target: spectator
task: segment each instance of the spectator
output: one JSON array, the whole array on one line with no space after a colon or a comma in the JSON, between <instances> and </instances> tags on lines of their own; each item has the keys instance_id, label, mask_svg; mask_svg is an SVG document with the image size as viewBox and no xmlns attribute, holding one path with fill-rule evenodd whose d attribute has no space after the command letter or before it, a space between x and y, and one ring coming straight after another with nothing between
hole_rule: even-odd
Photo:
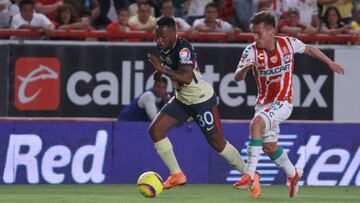
<instances>
[{"instance_id":1,"label":"spectator","mask_svg":"<svg viewBox=\"0 0 360 203\"><path fill-rule=\"evenodd\" d=\"M230 24L229 23L218 18L219 14L218 12L217 5L214 3L210 3L206 5L204 18L199 19L195 20L193 24L193 28L197 31L202 32L223 32L227 33L227 36L230 41L234 34L240 31L238 28L236 29Z\"/></svg>"},{"instance_id":2,"label":"spectator","mask_svg":"<svg viewBox=\"0 0 360 203\"><path fill-rule=\"evenodd\" d=\"M136 98L126 107L122 111L119 116L119 120L130 121L152 121L156 116L159 110L163 106L168 102L170 98L166 92L168 82L166 78L162 77L160 79L155 81L154 87L146 91Z\"/></svg>"},{"instance_id":3,"label":"spectator","mask_svg":"<svg viewBox=\"0 0 360 203\"><path fill-rule=\"evenodd\" d=\"M35 0L35 11L39 13L45 14L50 20L54 20L55 18L56 13L59 8L63 5L63 0Z\"/></svg>"},{"instance_id":4,"label":"spectator","mask_svg":"<svg viewBox=\"0 0 360 203\"><path fill-rule=\"evenodd\" d=\"M152 31L155 29L156 25L156 19L152 16L151 15L151 7L149 3L140 3L139 5L138 14L134 16L130 17L129 21L129 25L133 27L134 27L135 30L148 31Z\"/></svg>"},{"instance_id":5,"label":"spectator","mask_svg":"<svg viewBox=\"0 0 360 203\"><path fill-rule=\"evenodd\" d=\"M250 32L250 20L253 14L257 12L259 9L259 5L258 1L254 0L234 0L234 7L236 19L241 29L245 32Z\"/></svg>"},{"instance_id":6,"label":"spectator","mask_svg":"<svg viewBox=\"0 0 360 203\"><path fill-rule=\"evenodd\" d=\"M186 13L187 13L186 19L189 24L191 25L197 19L202 18L204 17L205 7L207 4L212 2L212 0L190 0L189 3Z\"/></svg>"},{"instance_id":7,"label":"spectator","mask_svg":"<svg viewBox=\"0 0 360 203\"><path fill-rule=\"evenodd\" d=\"M53 23L57 29L64 30L88 30L92 29L90 25L82 22L79 22L78 18L74 9L70 4L63 4L58 10L56 15L55 20Z\"/></svg>"},{"instance_id":8,"label":"spectator","mask_svg":"<svg viewBox=\"0 0 360 203\"><path fill-rule=\"evenodd\" d=\"M326 8L328 9L326 10L323 18L323 22L320 28L320 33L329 34L341 34L348 33L349 26L346 26L341 20L340 14L337 8L332 6Z\"/></svg>"},{"instance_id":9,"label":"spectator","mask_svg":"<svg viewBox=\"0 0 360 203\"><path fill-rule=\"evenodd\" d=\"M287 4L288 8L295 8L299 11L300 21L302 23L306 25L307 26L311 26L315 28L317 28L320 26L319 9L317 5L317 0L287 0Z\"/></svg>"},{"instance_id":10,"label":"spectator","mask_svg":"<svg viewBox=\"0 0 360 203\"><path fill-rule=\"evenodd\" d=\"M187 14L187 13L191 0L172 0L173 5L174 7L174 11L173 15L176 17L180 17L182 18L186 16Z\"/></svg>"},{"instance_id":11,"label":"spectator","mask_svg":"<svg viewBox=\"0 0 360 203\"><path fill-rule=\"evenodd\" d=\"M322 15L323 18L325 15L326 10L327 10L329 6L336 7L340 15L340 21L341 21L346 24L349 24L352 19L352 12L353 4L354 0L319 0L319 4L323 6Z\"/></svg>"},{"instance_id":12,"label":"spectator","mask_svg":"<svg viewBox=\"0 0 360 203\"><path fill-rule=\"evenodd\" d=\"M278 26L278 30L280 33L284 33L291 36L294 36L301 33L311 34L315 34L317 30L314 27L308 26L300 22L300 18L299 11L295 8L290 8L287 12L284 19L279 21Z\"/></svg>"},{"instance_id":13,"label":"spectator","mask_svg":"<svg viewBox=\"0 0 360 203\"><path fill-rule=\"evenodd\" d=\"M9 0L0 0L0 28L5 28L9 27L10 23L10 17L9 8L11 4Z\"/></svg>"},{"instance_id":14,"label":"spectator","mask_svg":"<svg viewBox=\"0 0 360 203\"><path fill-rule=\"evenodd\" d=\"M171 0L165 0L161 2L160 9L160 13L162 14L157 20L161 19L163 17L169 17L173 18L176 24L176 30L182 32L192 31L191 30L191 26L184 20L182 18L176 17L173 16L173 5Z\"/></svg>"},{"instance_id":15,"label":"spectator","mask_svg":"<svg viewBox=\"0 0 360 203\"><path fill-rule=\"evenodd\" d=\"M119 10L118 19L118 21L117 22L109 23L111 24L107 25L106 30L110 32L124 32L134 30L136 29L128 24L128 23L130 16L129 12L127 8L123 8Z\"/></svg>"},{"instance_id":16,"label":"spectator","mask_svg":"<svg viewBox=\"0 0 360 203\"><path fill-rule=\"evenodd\" d=\"M355 20L351 22L350 26L349 35L350 33L353 37L353 40L354 44L360 44L360 3L358 6L357 4L355 15Z\"/></svg>"},{"instance_id":17,"label":"spectator","mask_svg":"<svg viewBox=\"0 0 360 203\"><path fill-rule=\"evenodd\" d=\"M100 11L100 16L95 20L94 24L98 29L102 29L104 28L111 23L111 19L115 20L117 17L118 19L117 14L119 11L121 9L126 7L127 9L128 5L128 0L101 0L97 2L99 2L101 13ZM113 1L113 5L112 3Z\"/></svg>"},{"instance_id":18,"label":"spectator","mask_svg":"<svg viewBox=\"0 0 360 203\"><path fill-rule=\"evenodd\" d=\"M35 5L33 1L31 0L23 0L19 3L20 13L15 15L12 20L11 23L11 28L16 29L27 29L35 31L43 31L47 36L51 36L53 32L53 26L50 20L44 15L39 13L35 13ZM30 39L34 39L36 38L32 38Z\"/></svg>"},{"instance_id":19,"label":"spectator","mask_svg":"<svg viewBox=\"0 0 360 203\"><path fill-rule=\"evenodd\" d=\"M137 15L138 13L138 11L140 4L144 3L148 3L149 4L151 8L151 16L155 16L155 10L149 3L148 0L136 0L135 3L130 4L129 9L130 15L131 17Z\"/></svg>"},{"instance_id":20,"label":"spectator","mask_svg":"<svg viewBox=\"0 0 360 203\"><path fill-rule=\"evenodd\" d=\"M355 14L355 18L354 21L351 22L350 25L351 30L357 32L359 35L360 31L360 4L358 5L357 5ZM353 31L352 33L354 33Z\"/></svg>"},{"instance_id":21,"label":"spectator","mask_svg":"<svg viewBox=\"0 0 360 203\"><path fill-rule=\"evenodd\" d=\"M80 18L83 23L86 23L90 25L93 24L94 20L98 18L101 13L100 6L97 0L64 0L64 3L67 3L73 6L74 10L78 13L75 14Z\"/></svg>"}]
</instances>

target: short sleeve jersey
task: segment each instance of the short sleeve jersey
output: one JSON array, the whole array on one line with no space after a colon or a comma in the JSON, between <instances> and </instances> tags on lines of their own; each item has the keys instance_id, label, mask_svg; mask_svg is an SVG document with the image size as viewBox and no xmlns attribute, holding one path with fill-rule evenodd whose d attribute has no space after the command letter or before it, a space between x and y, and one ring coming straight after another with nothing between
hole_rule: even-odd
<instances>
[{"instance_id":1,"label":"short sleeve jersey","mask_svg":"<svg viewBox=\"0 0 360 203\"><path fill-rule=\"evenodd\" d=\"M256 83L258 91L258 96L256 102L257 105L262 105L278 101L286 101L292 104L292 79L294 71L294 54L299 53L303 53L305 50L305 44L296 38L290 37L282 37L276 36L276 48L272 51L257 48L255 42L251 44L244 50L238 66L240 67L249 63L256 63L255 67L252 70Z\"/></svg>"},{"instance_id":2,"label":"short sleeve jersey","mask_svg":"<svg viewBox=\"0 0 360 203\"><path fill-rule=\"evenodd\" d=\"M176 90L175 97L182 102L188 105L200 103L210 99L213 95L214 91L211 85L204 80L198 68L196 54L193 48L189 42L181 38L179 36L175 45L172 49L168 50L160 50L160 59L162 63L165 67L169 68L175 71L184 66L193 67L193 78L192 82L188 85L184 84L180 84L173 80L173 86Z\"/></svg>"}]
</instances>

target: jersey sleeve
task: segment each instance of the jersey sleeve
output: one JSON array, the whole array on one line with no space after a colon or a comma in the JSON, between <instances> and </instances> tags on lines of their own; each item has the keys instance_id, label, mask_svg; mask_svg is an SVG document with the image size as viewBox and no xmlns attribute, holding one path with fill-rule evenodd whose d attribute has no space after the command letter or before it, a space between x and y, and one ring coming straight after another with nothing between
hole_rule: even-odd
<instances>
[{"instance_id":1,"label":"jersey sleeve","mask_svg":"<svg viewBox=\"0 0 360 203\"><path fill-rule=\"evenodd\" d=\"M290 40L291 46L293 47L294 51L294 53L304 53L305 49L305 44L301 41L294 37L291 37Z\"/></svg>"},{"instance_id":2,"label":"jersey sleeve","mask_svg":"<svg viewBox=\"0 0 360 203\"><path fill-rule=\"evenodd\" d=\"M248 48L247 46L243 52L237 67L239 68L240 67L246 64L250 63L254 63L255 61L255 51L253 47L253 45L249 45Z\"/></svg>"},{"instance_id":3,"label":"jersey sleeve","mask_svg":"<svg viewBox=\"0 0 360 203\"><path fill-rule=\"evenodd\" d=\"M141 95L138 102L139 107L144 108L148 116L151 121L156 117L158 110L156 104L156 100L155 96L152 92L148 91Z\"/></svg>"},{"instance_id":4,"label":"jersey sleeve","mask_svg":"<svg viewBox=\"0 0 360 203\"><path fill-rule=\"evenodd\" d=\"M176 57L178 61L177 60L178 67L185 66L195 67L196 59L195 53L192 46L188 43L183 43L181 47L179 47L177 56Z\"/></svg>"}]
</instances>

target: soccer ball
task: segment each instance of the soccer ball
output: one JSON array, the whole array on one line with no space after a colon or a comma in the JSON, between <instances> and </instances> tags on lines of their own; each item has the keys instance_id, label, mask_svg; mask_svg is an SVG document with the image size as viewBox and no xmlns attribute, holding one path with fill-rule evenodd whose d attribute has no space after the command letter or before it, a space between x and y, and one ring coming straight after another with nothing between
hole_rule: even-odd
<instances>
[{"instance_id":1,"label":"soccer ball","mask_svg":"<svg viewBox=\"0 0 360 203\"><path fill-rule=\"evenodd\" d=\"M159 195L163 190L163 181L160 175L154 172L150 171L142 174L140 176L137 181L137 188L141 194L145 196L146 197L155 197Z\"/></svg>"}]
</instances>

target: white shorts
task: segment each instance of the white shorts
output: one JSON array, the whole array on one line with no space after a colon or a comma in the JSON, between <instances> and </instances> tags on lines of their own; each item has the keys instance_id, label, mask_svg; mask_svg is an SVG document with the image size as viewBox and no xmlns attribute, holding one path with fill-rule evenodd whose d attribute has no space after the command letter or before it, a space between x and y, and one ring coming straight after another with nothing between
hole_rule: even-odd
<instances>
[{"instance_id":1,"label":"white shorts","mask_svg":"<svg viewBox=\"0 0 360 203\"><path fill-rule=\"evenodd\" d=\"M293 105L288 103L289 102L282 102L279 101L271 103L264 105L259 105L255 107L255 112L254 119L258 116L262 117L265 122L266 125L263 137L263 142L277 142L280 130L279 125L282 122L288 119L291 114L293 109Z\"/></svg>"}]
</instances>

